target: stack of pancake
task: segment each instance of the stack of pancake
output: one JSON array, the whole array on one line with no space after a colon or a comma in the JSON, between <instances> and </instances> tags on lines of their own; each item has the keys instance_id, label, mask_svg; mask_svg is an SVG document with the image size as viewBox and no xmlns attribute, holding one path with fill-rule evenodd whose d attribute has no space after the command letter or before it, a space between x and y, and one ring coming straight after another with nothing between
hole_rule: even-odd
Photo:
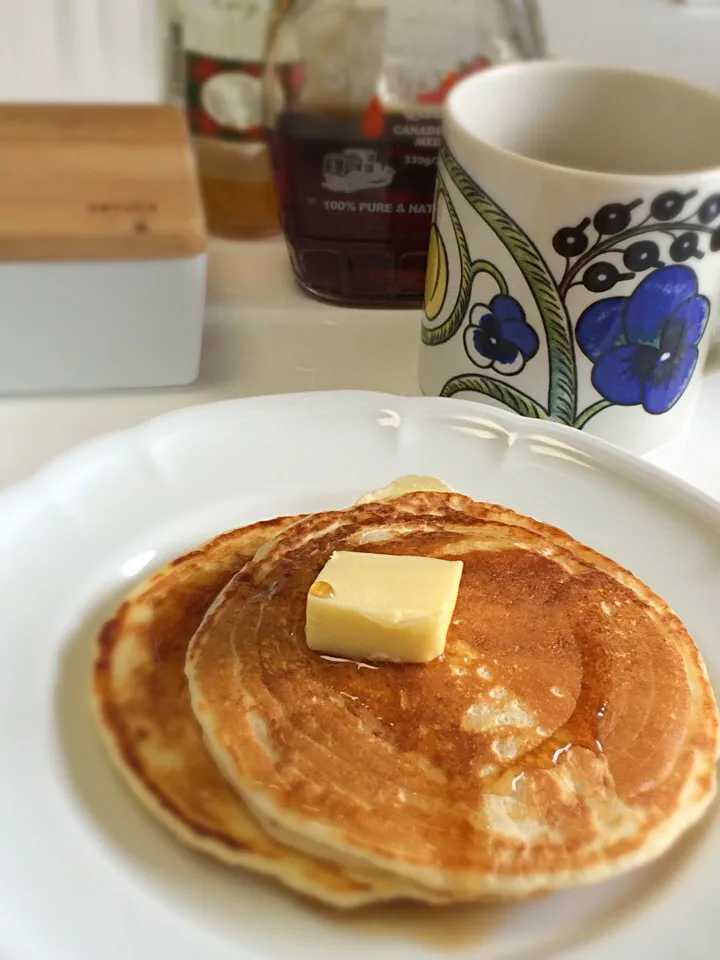
<instances>
[{"instance_id":1,"label":"stack of pancake","mask_svg":"<svg viewBox=\"0 0 720 960\"><path fill-rule=\"evenodd\" d=\"M267 874L303 893L340 908L405 897L430 903L523 897L609 878L658 857L704 813L714 794L718 736L718 711L700 654L676 614L634 575L554 528L494 505L475 502L438 485L393 497L394 486L347 510L273 520L224 534L170 564L131 593L99 636L93 674L94 701L107 748L132 789L181 840L230 864ZM464 561L461 586L444 656L429 664L361 663L309 651L303 634L308 590L334 550L430 556Z\"/></svg>"}]
</instances>

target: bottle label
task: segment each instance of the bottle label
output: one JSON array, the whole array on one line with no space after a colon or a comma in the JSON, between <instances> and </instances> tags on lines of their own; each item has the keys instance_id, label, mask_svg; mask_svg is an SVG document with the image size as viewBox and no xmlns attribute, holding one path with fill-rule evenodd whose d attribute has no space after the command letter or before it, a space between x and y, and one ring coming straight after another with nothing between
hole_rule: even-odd
<instances>
[{"instance_id":1,"label":"bottle label","mask_svg":"<svg viewBox=\"0 0 720 960\"><path fill-rule=\"evenodd\" d=\"M264 140L263 111L262 66L257 63L202 55L186 51L185 66L186 90L186 107L189 125L193 133L203 136L233 141L256 142Z\"/></svg>"},{"instance_id":2,"label":"bottle label","mask_svg":"<svg viewBox=\"0 0 720 960\"><path fill-rule=\"evenodd\" d=\"M369 240L401 235L420 239L420 249L424 244L432 215L437 156L440 143L440 123L434 118L412 120L400 115L385 117L385 131L371 141L364 138L356 120L354 132L337 129L342 123L330 121L326 130L304 130L303 117L294 122L287 116L270 138L276 170L282 171L279 180L280 197L286 216L290 215L298 232L317 237Z\"/></svg>"},{"instance_id":3,"label":"bottle label","mask_svg":"<svg viewBox=\"0 0 720 960\"><path fill-rule=\"evenodd\" d=\"M269 0L182 0L184 50L183 81L189 126L193 133L228 141L259 142L265 139L262 78L264 49L272 4Z\"/></svg>"},{"instance_id":4,"label":"bottle label","mask_svg":"<svg viewBox=\"0 0 720 960\"><path fill-rule=\"evenodd\" d=\"M438 16L437 0L396 0L389 5L384 46L383 73L386 103L393 109L411 109L418 106L439 106L452 85L462 76L490 63L489 53L492 48L489 38L495 33L499 8L498 2L481 5L475 0L456 0L442 8L442 16Z\"/></svg>"}]
</instances>

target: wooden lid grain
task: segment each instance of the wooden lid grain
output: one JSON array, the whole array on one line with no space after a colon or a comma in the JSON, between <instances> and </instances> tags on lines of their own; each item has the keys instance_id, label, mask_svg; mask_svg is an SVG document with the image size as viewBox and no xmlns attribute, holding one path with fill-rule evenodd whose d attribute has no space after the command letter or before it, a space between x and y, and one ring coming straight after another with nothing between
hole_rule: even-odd
<instances>
[{"instance_id":1,"label":"wooden lid grain","mask_svg":"<svg viewBox=\"0 0 720 960\"><path fill-rule=\"evenodd\" d=\"M165 105L12 105L0 107L0 261L135 260L188 257L200 254L206 250L206 231L193 154L182 111Z\"/></svg>"}]
</instances>

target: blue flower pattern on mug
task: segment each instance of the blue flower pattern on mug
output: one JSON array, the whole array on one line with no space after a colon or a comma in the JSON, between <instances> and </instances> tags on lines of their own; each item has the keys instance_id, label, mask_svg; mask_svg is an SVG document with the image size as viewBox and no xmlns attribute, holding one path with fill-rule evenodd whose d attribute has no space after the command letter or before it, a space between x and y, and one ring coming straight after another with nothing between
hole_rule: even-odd
<instances>
[{"instance_id":1,"label":"blue flower pattern on mug","mask_svg":"<svg viewBox=\"0 0 720 960\"><path fill-rule=\"evenodd\" d=\"M527 321L525 313L519 302L509 295L499 294L492 298L489 305L479 304L473 307L470 314L470 322L464 334L465 349L470 360L478 367L490 368L503 375L510 376L520 373L528 361L538 353L539 339L537 333Z\"/></svg>"},{"instance_id":2,"label":"blue flower pattern on mug","mask_svg":"<svg viewBox=\"0 0 720 960\"><path fill-rule=\"evenodd\" d=\"M441 149L434 230L435 238L422 339L427 346L439 346L461 335L464 351L475 369L459 371L447 380L439 393L446 398L473 391L522 415L554 420L582 429L612 406L632 407L654 416L665 414L681 400L699 366L699 346L709 326L711 306L700 287L694 264L720 252L720 190L703 195L698 188L666 188L654 196L614 198L557 229L551 241L557 259L554 267L521 225L476 182L445 146ZM503 245L532 297L532 324L523 310L531 303L518 297L517 274L512 289L501 262L473 256L452 193L450 183ZM443 207L448 218L460 267L454 302L447 297L451 287L447 238L441 237L437 211ZM548 367L547 388L535 379L510 383L539 352L541 343ZM590 381L597 395L583 403L581 353L591 361ZM488 303L473 300L478 278L496 285L499 294ZM575 314L576 291L584 287L593 301ZM623 283L623 296L610 294Z\"/></svg>"},{"instance_id":3,"label":"blue flower pattern on mug","mask_svg":"<svg viewBox=\"0 0 720 960\"><path fill-rule=\"evenodd\" d=\"M592 383L599 394L611 403L624 406L642 405L649 414L664 414L676 404L687 388L698 362L698 347L708 324L711 305L705 296L699 295L696 275L689 267L675 265L661 268L648 275L629 296L608 298L596 302L586 309L578 321L576 336L581 350L593 362Z\"/></svg>"}]
</instances>

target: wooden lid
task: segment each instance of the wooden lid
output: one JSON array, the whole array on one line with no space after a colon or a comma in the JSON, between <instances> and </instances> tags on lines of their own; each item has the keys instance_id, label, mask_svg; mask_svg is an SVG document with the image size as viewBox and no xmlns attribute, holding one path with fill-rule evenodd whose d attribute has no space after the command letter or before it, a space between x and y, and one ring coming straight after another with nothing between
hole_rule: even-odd
<instances>
[{"instance_id":1,"label":"wooden lid","mask_svg":"<svg viewBox=\"0 0 720 960\"><path fill-rule=\"evenodd\" d=\"M157 105L14 105L0 107L0 260L24 261L73 260L133 260L186 257L200 254L206 250L206 232L193 155L182 111L173 107Z\"/></svg>"}]
</instances>

